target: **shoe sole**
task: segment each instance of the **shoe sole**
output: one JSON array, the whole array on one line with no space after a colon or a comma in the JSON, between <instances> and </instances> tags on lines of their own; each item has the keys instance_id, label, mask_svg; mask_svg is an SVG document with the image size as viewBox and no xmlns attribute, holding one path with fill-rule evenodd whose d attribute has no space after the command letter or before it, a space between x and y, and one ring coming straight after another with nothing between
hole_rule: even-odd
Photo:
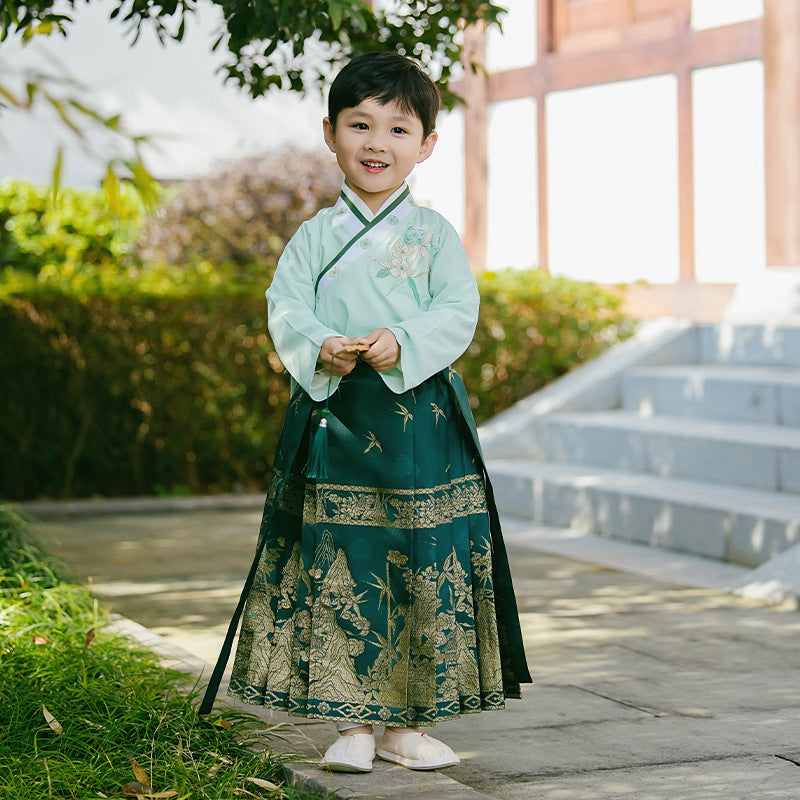
<instances>
[{"instance_id":1,"label":"shoe sole","mask_svg":"<svg viewBox=\"0 0 800 800\"><path fill-rule=\"evenodd\" d=\"M372 765L366 766L359 766L351 763L343 762L332 762L322 761L321 766L326 767L330 770L336 772L342 772L365 773L372 771Z\"/></svg>"},{"instance_id":2,"label":"shoe sole","mask_svg":"<svg viewBox=\"0 0 800 800\"><path fill-rule=\"evenodd\" d=\"M421 770L433 770L448 767L460 763L460 759L443 761L429 761L411 759L389 751L378 748L375 754L382 759L390 762L395 763L410 769Z\"/></svg>"}]
</instances>

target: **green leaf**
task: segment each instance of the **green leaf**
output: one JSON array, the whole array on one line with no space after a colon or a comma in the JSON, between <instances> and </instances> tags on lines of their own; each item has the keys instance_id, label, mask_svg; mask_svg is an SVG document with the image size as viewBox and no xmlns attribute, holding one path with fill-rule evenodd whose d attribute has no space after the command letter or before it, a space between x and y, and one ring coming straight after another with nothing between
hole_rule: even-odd
<instances>
[{"instance_id":1,"label":"green leaf","mask_svg":"<svg viewBox=\"0 0 800 800\"><path fill-rule=\"evenodd\" d=\"M409 277L406 280L411 289L415 299L418 305L420 305L420 296L414 280L413 278Z\"/></svg>"},{"instance_id":2,"label":"green leaf","mask_svg":"<svg viewBox=\"0 0 800 800\"><path fill-rule=\"evenodd\" d=\"M63 162L63 155L64 151L63 146L58 148L52 174L51 189L51 195L50 199L51 205L51 210L55 208L58 202L60 187Z\"/></svg>"},{"instance_id":3,"label":"green leaf","mask_svg":"<svg viewBox=\"0 0 800 800\"><path fill-rule=\"evenodd\" d=\"M118 179L113 167L113 165L109 165L104 179L102 183L102 188L105 194L109 210L111 214L117 216L120 212L120 188Z\"/></svg>"},{"instance_id":4,"label":"green leaf","mask_svg":"<svg viewBox=\"0 0 800 800\"><path fill-rule=\"evenodd\" d=\"M381 277L386 277L390 275L390 270L386 267L382 268L376 273L376 277L383 278Z\"/></svg>"},{"instance_id":5,"label":"green leaf","mask_svg":"<svg viewBox=\"0 0 800 800\"><path fill-rule=\"evenodd\" d=\"M344 13L344 8L340 1L341 0L328 0L328 11L334 31L338 31L341 27Z\"/></svg>"}]
</instances>

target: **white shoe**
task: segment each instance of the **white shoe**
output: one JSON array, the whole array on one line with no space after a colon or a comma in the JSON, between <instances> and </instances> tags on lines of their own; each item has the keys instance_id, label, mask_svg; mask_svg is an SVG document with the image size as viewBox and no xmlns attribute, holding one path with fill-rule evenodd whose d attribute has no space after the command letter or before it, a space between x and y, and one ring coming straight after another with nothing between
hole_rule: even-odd
<instances>
[{"instance_id":1,"label":"white shoe","mask_svg":"<svg viewBox=\"0 0 800 800\"><path fill-rule=\"evenodd\" d=\"M372 764L375 754L375 740L373 734L360 733L351 735L340 735L337 739L327 750L321 762L321 766L326 766L333 771L346 772L372 772Z\"/></svg>"},{"instance_id":2,"label":"white shoe","mask_svg":"<svg viewBox=\"0 0 800 800\"><path fill-rule=\"evenodd\" d=\"M376 752L380 758L412 769L423 770L430 770L454 765L460 763L460 759L449 746L436 739L418 731L396 732L386 728L381 743Z\"/></svg>"}]
</instances>

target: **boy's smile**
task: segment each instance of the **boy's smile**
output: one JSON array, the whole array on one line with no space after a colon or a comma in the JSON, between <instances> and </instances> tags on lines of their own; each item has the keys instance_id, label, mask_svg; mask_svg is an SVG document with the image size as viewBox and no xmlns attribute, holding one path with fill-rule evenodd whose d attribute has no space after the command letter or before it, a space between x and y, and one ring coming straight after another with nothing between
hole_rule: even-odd
<instances>
[{"instance_id":1,"label":"boy's smile","mask_svg":"<svg viewBox=\"0 0 800 800\"><path fill-rule=\"evenodd\" d=\"M345 176L346 182L375 214L384 202L401 186L416 164L426 159L433 150L437 136L435 131L424 137L422 121L415 114L405 111L395 101L384 105L369 97L354 107L344 109L339 113L335 128L327 116L323 122L325 141L332 152L336 154L337 161Z\"/></svg>"}]
</instances>

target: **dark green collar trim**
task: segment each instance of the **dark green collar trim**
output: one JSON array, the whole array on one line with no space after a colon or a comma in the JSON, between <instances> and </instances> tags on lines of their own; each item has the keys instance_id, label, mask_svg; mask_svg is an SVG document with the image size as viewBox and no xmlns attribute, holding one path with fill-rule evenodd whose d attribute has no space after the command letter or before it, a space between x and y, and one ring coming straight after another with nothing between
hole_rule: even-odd
<instances>
[{"instance_id":1,"label":"dark green collar trim","mask_svg":"<svg viewBox=\"0 0 800 800\"><path fill-rule=\"evenodd\" d=\"M345 195L343 191L341 195L345 202L356 214L365 223L365 227L351 238L345 245L324 268L317 277L315 283L315 295L321 280L327 273L351 247L357 241L371 230L384 219L402 203L410 194L410 190L407 185L405 190L386 208L370 221L364 220L362 215L354 208L351 201Z\"/></svg>"}]
</instances>

